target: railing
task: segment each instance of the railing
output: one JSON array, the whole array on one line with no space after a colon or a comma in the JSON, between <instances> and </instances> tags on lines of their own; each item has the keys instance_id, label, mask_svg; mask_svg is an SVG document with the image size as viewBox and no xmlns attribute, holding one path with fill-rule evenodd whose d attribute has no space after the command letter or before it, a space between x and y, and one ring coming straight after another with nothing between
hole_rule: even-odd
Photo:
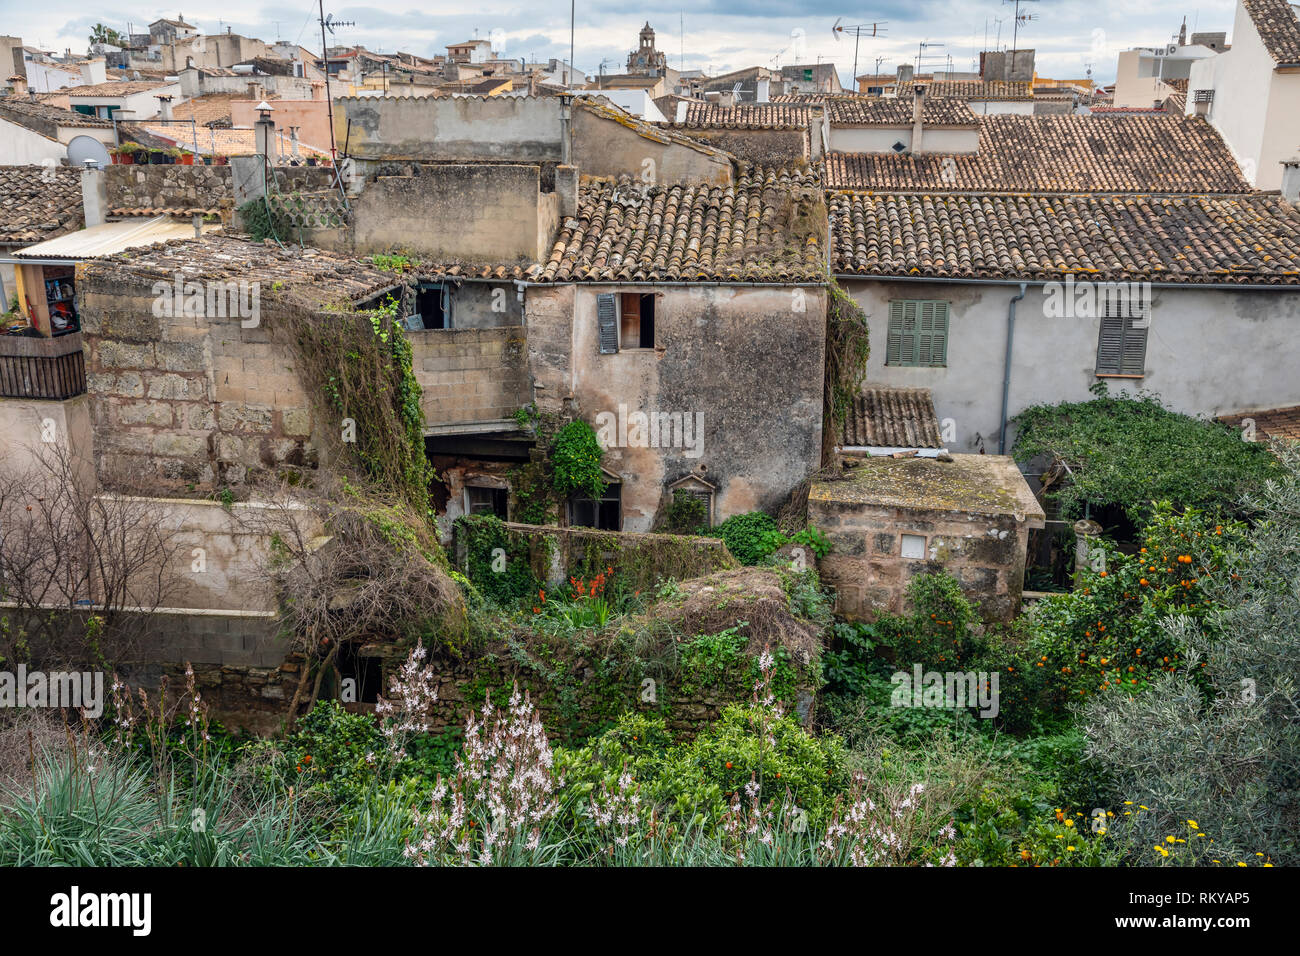
<instances>
[{"instance_id":1,"label":"railing","mask_svg":"<svg viewBox=\"0 0 1300 956\"><path fill-rule=\"evenodd\" d=\"M0 398L62 400L86 393L86 375L81 333L77 332L51 339L11 335L0 335Z\"/></svg>"}]
</instances>

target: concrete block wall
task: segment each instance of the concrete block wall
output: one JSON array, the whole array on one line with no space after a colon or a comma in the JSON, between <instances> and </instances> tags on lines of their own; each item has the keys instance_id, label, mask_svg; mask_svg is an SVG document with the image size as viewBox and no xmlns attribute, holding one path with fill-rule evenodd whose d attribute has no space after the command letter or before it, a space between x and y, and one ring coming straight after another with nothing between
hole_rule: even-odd
<instances>
[{"instance_id":1,"label":"concrete block wall","mask_svg":"<svg viewBox=\"0 0 1300 956\"><path fill-rule=\"evenodd\" d=\"M408 341L412 344L414 372L423 390L422 407L428 428L453 423L497 420L512 417L517 410L532 401L532 382L527 360L527 344L524 326L498 328L435 330L408 333Z\"/></svg>"}]
</instances>

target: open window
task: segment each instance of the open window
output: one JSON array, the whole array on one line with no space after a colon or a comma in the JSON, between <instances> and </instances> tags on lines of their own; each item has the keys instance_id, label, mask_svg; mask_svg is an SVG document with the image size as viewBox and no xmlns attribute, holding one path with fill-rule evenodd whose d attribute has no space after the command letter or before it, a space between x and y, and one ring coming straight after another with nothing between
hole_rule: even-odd
<instances>
[{"instance_id":1,"label":"open window","mask_svg":"<svg viewBox=\"0 0 1300 956\"><path fill-rule=\"evenodd\" d=\"M606 485L605 491L600 497L595 499L578 494L572 495L568 502L568 522L570 526L595 528L599 530L620 531L622 527L621 516L621 483L618 477L603 469Z\"/></svg>"},{"instance_id":2,"label":"open window","mask_svg":"<svg viewBox=\"0 0 1300 956\"><path fill-rule=\"evenodd\" d=\"M450 289L443 283L420 283L417 287L415 297L415 312L407 319L407 328L413 330L438 330L451 328L451 314Z\"/></svg>"},{"instance_id":3,"label":"open window","mask_svg":"<svg viewBox=\"0 0 1300 956\"><path fill-rule=\"evenodd\" d=\"M655 295L651 293L599 293L597 297L597 313L599 336L599 351L603 354L611 354L623 350L655 348Z\"/></svg>"},{"instance_id":4,"label":"open window","mask_svg":"<svg viewBox=\"0 0 1300 956\"><path fill-rule=\"evenodd\" d=\"M468 486L465 491L466 499L465 512L470 515L481 514L492 514L504 521L508 519L508 492L506 488L494 487Z\"/></svg>"},{"instance_id":5,"label":"open window","mask_svg":"<svg viewBox=\"0 0 1300 956\"><path fill-rule=\"evenodd\" d=\"M655 295L651 293L620 293L620 348L625 350L638 348L653 349L655 344Z\"/></svg>"}]
</instances>

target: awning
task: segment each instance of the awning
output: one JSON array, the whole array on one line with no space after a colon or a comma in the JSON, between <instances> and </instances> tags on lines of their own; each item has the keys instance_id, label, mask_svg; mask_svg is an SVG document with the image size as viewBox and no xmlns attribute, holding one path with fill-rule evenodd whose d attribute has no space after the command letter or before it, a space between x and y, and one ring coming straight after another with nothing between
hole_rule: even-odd
<instances>
[{"instance_id":1,"label":"awning","mask_svg":"<svg viewBox=\"0 0 1300 956\"><path fill-rule=\"evenodd\" d=\"M194 239L194 228L191 222L177 220L164 215L145 219L133 219L107 223L66 234L15 251L8 256L0 258L0 262L15 263L74 263L82 260L103 258L133 248L176 239ZM201 226L204 232L220 229L222 223L206 223Z\"/></svg>"}]
</instances>

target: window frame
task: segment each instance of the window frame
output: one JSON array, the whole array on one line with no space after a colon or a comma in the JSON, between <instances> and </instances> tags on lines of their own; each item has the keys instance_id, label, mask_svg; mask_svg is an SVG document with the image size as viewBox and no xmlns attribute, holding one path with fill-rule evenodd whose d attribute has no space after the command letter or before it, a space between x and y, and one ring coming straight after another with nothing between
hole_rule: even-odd
<instances>
[{"instance_id":1,"label":"window frame","mask_svg":"<svg viewBox=\"0 0 1300 956\"><path fill-rule=\"evenodd\" d=\"M947 368L947 346L950 333L951 308L949 300L919 299L890 299L887 317L885 367L910 368ZM922 338L928 334L931 341L925 346L931 361L921 361L923 354ZM929 333L924 330L926 306L931 308ZM937 341L940 354L938 362L933 359ZM904 352L906 337L912 340L909 348ZM909 320L914 324L908 331L909 311L913 313Z\"/></svg>"},{"instance_id":2,"label":"window frame","mask_svg":"<svg viewBox=\"0 0 1300 956\"><path fill-rule=\"evenodd\" d=\"M1149 334L1149 313L1131 306L1124 308L1120 302L1108 302L1099 320L1096 357L1094 364L1094 376L1098 378L1121 378L1140 379L1145 377L1145 363ZM1103 348L1107 347L1107 334L1113 336L1118 335L1118 348L1113 368L1103 368ZM1138 353L1135 359L1129 355L1131 341L1139 343L1132 347ZM1116 348L1112 342L1110 349Z\"/></svg>"}]
</instances>

